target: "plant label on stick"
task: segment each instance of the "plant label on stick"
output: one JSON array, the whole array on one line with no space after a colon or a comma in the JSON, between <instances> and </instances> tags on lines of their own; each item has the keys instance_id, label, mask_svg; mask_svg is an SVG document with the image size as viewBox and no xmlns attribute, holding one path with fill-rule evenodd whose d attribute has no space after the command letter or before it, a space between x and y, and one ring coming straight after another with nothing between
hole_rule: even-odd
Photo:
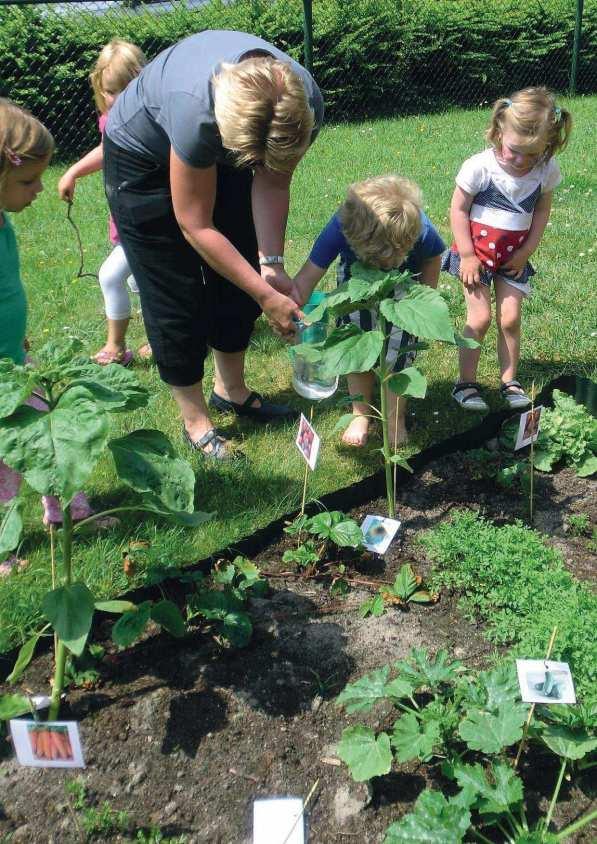
<instances>
[{"instance_id":1,"label":"plant label on stick","mask_svg":"<svg viewBox=\"0 0 597 844\"><path fill-rule=\"evenodd\" d=\"M303 801L299 798L273 798L275 799L255 800L254 806L253 844L304 844L305 840L304 831L304 823L301 817L303 810Z\"/></svg>"},{"instance_id":2,"label":"plant label on stick","mask_svg":"<svg viewBox=\"0 0 597 844\"><path fill-rule=\"evenodd\" d=\"M83 757L77 722L55 721L44 722L31 720L12 719L10 723L10 730L18 761L22 766L72 768L85 768L85 763Z\"/></svg>"},{"instance_id":3,"label":"plant label on stick","mask_svg":"<svg viewBox=\"0 0 597 844\"><path fill-rule=\"evenodd\" d=\"M308 465L311 470L315 469L318 458L320 443L320 438L310 423L305 416L301 414L297 436L295 442L297 447L303 456Z\"/></svg>"},{"instance_id":4,"label":"plant label on stick","mask_svg":"<svg viewBox=\"0 0 597 844\"><path fill-rule=\"evenodd\" d=\"M517 671L522 700L527 703L550 704L576 704L576 698L572 676L568 663L545 660L516 660Z\"/></svg>"},{"instance_id":5,"label":"plant label on stick","mask_svg":"<svg viewBox=\"0 0 597 844\"><path fill-rule=\"evenodd\" d=\"M385 553L401 525L400 521L376 515L367 515L364 520L361 526L364 544L367 550L379 554Z\"/></svg>"},{"instance_id":6,"label":"plant label on stick","mask_svg":"<svg viewBox=\"0 0 597 844\"><path fill-rule=\"evenodd\" d=\"M543 410L543 406L539 406L521 414L518 433L514 449L515 451L536 442L539 432L541 414Z\"/></svg>"}]
</instances>

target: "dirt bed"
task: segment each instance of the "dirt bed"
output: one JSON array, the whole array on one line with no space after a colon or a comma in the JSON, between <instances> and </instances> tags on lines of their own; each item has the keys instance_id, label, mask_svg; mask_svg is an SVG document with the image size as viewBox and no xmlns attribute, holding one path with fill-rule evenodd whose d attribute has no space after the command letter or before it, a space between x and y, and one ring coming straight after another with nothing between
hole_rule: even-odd
<instances>
[{"instance_id":1,"label":"dirt bed","mask_svg":"<svg viewBox=\"0 0 597 844\"><path fill-rule=\"evenodd\" d=\"M391 610L379 618L361 619L357 608L372 592L356 587L344 598L331 595L327 584L312 579L272 576L270 596L251 602L254 636L246 650L222 651L205 631L179 641L153 634L127 652L107 655L101 686L90 691L72 690L61 717L79 719L88 767L82 772L20 768L4 746L0 788L0 840L11 832L10 842L84 842L81 813L73 810L64 782L80 775L92 803L128 811L132 828L156 825L166 836L187 835L187 841L215 844L251 844L252 805L255 798L277 795L306 796L317 779L320 784L308 818L311 842L381 842L388 825L409 810L422 788L443 785L436 768L412 763L374 781L372 790L352 782L346 767L337 760L334 746L346 726L354 722L333 704L344 685L374 668L406 656L412 645L446 649L470 667L483 667L492 652L481 631L459 615L456 597L445 593L433 607L415 606L408 611ZM401 489L397 507L404 528L382 561L368 556L353 573L357 577L390 580L404 562L409 562L424 576L431 566L415 540L419 533L448 518L454 508L473 507L499 524L524 516L523 500L485 480L470 480L470 461L457 454L437 461ZM564 470L555 476L539 476L536 491L536 525L563 554L571 571L580 579L594 579L594 563L585 541L566 533L566 516L584 512L597 522L595 484ZM557 777L557 761L539 754L525 760L525 780L531 784L530 806L543 809ZM594 795L587 775L563 787L555 820L559 827L586 812ZM280 559L289 542L286 537L256 558L262 568L276 575L289 568ZM30 688L43 688L51 671L49 655L38 658L26 675ZM383 499L357 509L350 515L359 520L367 513L385 513ZM381 709L359 720L374 726L391 722L391 714ZM585 830L572 841L594 841L595 830ZM112 832L105 840L129 840Z\"/></svg>"}]
</instances>

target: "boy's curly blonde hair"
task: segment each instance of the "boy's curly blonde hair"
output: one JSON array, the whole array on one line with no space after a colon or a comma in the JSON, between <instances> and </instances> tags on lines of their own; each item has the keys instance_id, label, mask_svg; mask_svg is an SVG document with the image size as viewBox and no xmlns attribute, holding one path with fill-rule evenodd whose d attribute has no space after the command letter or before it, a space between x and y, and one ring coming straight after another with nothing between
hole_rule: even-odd
<instances>
[{"instance_id":1,"label":"boy's curly blonde hair","mask_svg":"<svg viewBox=\"0 0 597 844\"><path fill-rule=\"evenodd\" d=\"M115 92L121 93L130 81L138 75L146 63L146 57L140 48L129 42L120 39L114 38L102 48L89 78L94 94L95 104L101 115L108 111L104 93L108 87Z\"/></svg>"},{"instance_id":2,"label":"boy's curly blonde hair","mask_svg":"<svg viewBox=\"0 0 597 844\"><path fill-rule=\"evenodd\" d=\"M0 98L0 204L2 190L7 173L14 167L29 161L40 161L50 158L54 150L54 141L52 136L45 126L25 109L8 99Z\"/></svg>"},{"instance_id":3,"label":"boy's curly blonde hair","mask_svg":"<svg viewBox=\"0 0 597 844\"><path fill-rule=\"evenodd\" d=\"M354 183L349 187L346 199L339 210L340 223L346 239L357 256L363 263L383 269L398 268L404 261L420 235L422 227L421 219L422 197L420 189L414 182L396 175L385 175Z\"/></svg>"},{"instance_id":4,"label":"boy's curly blonde hair","mask_svg":"<svg viewBox=\"0 0 597 844\"><path fill-rule=\"evenodd\" d=\"M572 116L568 110L557 105L555 95L544 86L529 87L513 93L510 98L500 98L495 102L489 127L486 133L486 139L491 145L499 150L503 131L509 129L527 139L526 143L530 147L543 142L545 147L542 157L547 162L552 156L565 147L568 142L572 127Z\"/></svg>"},{"instance_id":5,"label":"boy's curly blonde hair","mask_svg":"<svg viewBox=\"0 0 597 844\"><path fill-rule=\"evenodd\" d=\"M288 174L292 172L306 151L310 143L314 122L314 117L302 80L287 63L269 56L259 56L244 59L236 64L223 63L213 78L215 117L224 147L232 151L239 167L262 165L275 172Z\"/></svg>"}]
</instances>

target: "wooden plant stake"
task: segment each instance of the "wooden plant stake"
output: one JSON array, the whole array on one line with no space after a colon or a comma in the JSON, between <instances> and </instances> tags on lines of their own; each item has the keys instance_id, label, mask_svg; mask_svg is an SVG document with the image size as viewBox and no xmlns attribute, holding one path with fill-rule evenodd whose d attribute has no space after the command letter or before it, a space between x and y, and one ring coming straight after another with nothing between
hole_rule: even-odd
<instances>
[{"instance_id":1,"label":"wooden plant stake","mask_svg":"<svg viewBox=\"0 0 597 844\"><path fill-rule=\"evenodd\" d=\"M316 790L319 784L319 779L317 779L309 792L307 797L304 802L301 811L295 820L293 824L285 838L282 844L286 844L294 831L298 823L302 818L307 807L307 806Z\"/></svg>"},{"instance_id":2,"label":"wooden plant stake","mask_svg":"<svg viewBox=\"0 0 597 844\"><path fill-rule=\"evenodd\" d=\"M523 731L523 733L516 757L513 766L516 771L527 737L528 732L535 708L536 704L532 702L529 712ZM552 632L546 653L545 660L549 660L557 632L557 625Z\"/></svg>"},{"instance_id":3,"label":"wooden plant stake","mask_svg":"<svg viewBox=\"0 0 597 844\"><path fill-rule=\"evenodd\" d=\"M532 437L530 445L530 480L529 503L529 522L531 526L533 525L534 513L533 503L534 493L534 437ZM535 400L536 396L535 383L533 380L531 388L531 409L532 419L534 416Z\"/></svg>"},{"instance_id":4,"label":"wooden plant stake","mask_svg":"<svg viewBox=\"0 0 597 844\"><path fill-rule=\"evenodd\" d=\"M303 516L304 515L306 499L307 483L309 468L308 464L305 460L305 470L302 499L300 515ZM313 403L310 409L310 414L309 421L312 426L313 414ZM300 533L299 535L299 541L300 539Z\"/></svg>"}]
</instances>

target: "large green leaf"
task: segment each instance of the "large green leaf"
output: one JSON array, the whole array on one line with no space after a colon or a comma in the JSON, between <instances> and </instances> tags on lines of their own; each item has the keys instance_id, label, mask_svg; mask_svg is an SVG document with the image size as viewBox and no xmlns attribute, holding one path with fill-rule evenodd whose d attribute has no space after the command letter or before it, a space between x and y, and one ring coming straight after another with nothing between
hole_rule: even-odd
<instances>
[{"instance_id":1,"label":"large green leaf","mask_svg":"<svg viewBox=\"0 0 597 844\"><path fill-rule=\"evenodd\" d=\"M406 713L395 722L391 740L392 746L396 752L398 761L402 763L417 758L423 761L427 761L433 756L434 750L440 743L441 733L438 721L432 720L422 724L413 713Z\"/></svg>"},{"instance_id":2,"label":"large green leaf","mask_svg":"<svg viewBox=\"0 0 597 844\"><path fill-rule=\"evenodd\" d=\"M60 369L62 374L66 365L83 349L83 345L81 341L73 337L64 339L49 341L40 348L36 350L35 356L36 364L39 370L54 369Z\"/></svg>"},{"instance_id":3,"label":"large green leaf","mask_svg":"<svg viewBox=\"0 0 597 844\"><path fill-rule=\"evenodd\" d=\"M31 711L31 707L27 697L20 694L5 694L0 696L0 721L13 719Z\"/></svg>"},{"instance_id":4,"label":"large green leaf","mask_svg":"<svg viewBox=\"0 0 597 844\"><path fill-rule=\"evenodd\" d=\"M351 519L347 519L332 527L330 533L330 538L334 543L340 547L344 547L357 548L363 544L363 537L361 529L359 525Z\"/></svg>"},{"instance_id":5,"label":"large green leaf","mask_svg":"<svg viewBox=\"0 0 597 844\"><path fill-rule=\"evenodd\" d=\"M575 466L578 477L588 477L597 472L597 456L586 451L586 456Z\"/></svg>"},{"instance_id":6,"label":"large green leaf","mask_svg":"<svg viewBox=\"0 0 597 844\"><path fill-rule=\"evenodd\" d=\"M0 364L0 419L10 416L30 395L35 385L35 377L30 367L18 366L8 359L1 359Z\"/></svg>"},{"instance_id":7,"label":"large green leaf","mask_svg":"<svg viewBox=\"0 0 597 844\"><path fill-rule=\"evenodd\" d=\"M58 496L63 504L68 504L88 479L107 441L108 433L108 423L104 414L90 398L90 394L82 386L66 391L52 412L41 412L27 406L20 407L9 419L0 420L0 457L11 467L22 474L33 489L42 494L50 494Z\"/></svg>"},{"instance_id":8,"label":"large green leaf","mask_svg":"<svg viewBox=\"0 0 597 844\"><path fill-rule=\"evenodd\" d=\"M6 556L18 546L21 537L23 526L22 515L21 513L23 505L21 498L17 496L9 502L3 513L2 520L0 523L0 560L4 560Z\"/></svg>"},{"instance_id":9,"label":"large green leaf","mask_svg":"<svg viewBox=\"0 0 597 844\"><path fill-rule=\"evenodd\" d=\"M469 711L466 718L461 722L458 732L469 748L475 750L479 750L487 754L494 754L519 741L522 736L522 726L526 719L527 713L523 706L516 706L502 705L496 709L495 714L478 710Z\"/></svg>"},{"instance_id":10,"label":"large green leaf","mask_svg":"<svg viewBox=\"0 0 597 844\"><path fill-rule=\"evenodd\" d=\"M128 369L118 364L110 364L106 366L101 366L85 359L75 361L72 370L72 387L79 385L85 387L93 397L96 403L103 406L108 410L117 411L131 410L146 406L149 398L149 391L140 384L136 375Z\"/></svg>"},{"instance_id":11,"label":"large green leaf","mask_svg":"<svg viewBox=\"0 0 597 844\"><path fill-rule=\"evenodd\" d=\"M410 565L404 563L395 579L392 590L396 596L405 601L410 597L417 588L417 579Z\"/></svg>"},{"instance_id":12,"label":"large green leaf","mask_svg":"<svg viewBox=\"0 0 597 844\"><path fill-rule=\"evenodd\" d=\"M555 753L560 756L570 760L577 760L582 758L597 748L597 737L582 729L573 729L562 725L549 725L541 732L541 738L550 749Z\"/></svg>"},{"instance_id":13,"label":"large green leaf","mask_svg":"<svg viewBox=\"0 0 597 844\"><path fill-rule=\"evenodd\" d=\"M94 599L92 594L84 583L76 582L66 586L61 586L47 593L42 600L42 610L45 616L51 624L60 639L73 654L80 655L84 648L91 625L94 609Z\"/></svg>"},{"instance_id":14,"label":"large green leaf","mask_svg":"<svg viewBox=\"0 0 597 844\"><path fill-rule=\"evenodd\" d=\"M441 340L452 344L455 342L454 329L451 321L447 304L439 292L425 285L413 285L405 296L399 300L387 299L380 303L380 313L390 322L416 336L434 340Z\"/></svg>"},{"instance_id":15,"label":"large green leaf","mask_svg":"<svg viewBox=\"0 0 597 844\"><path fill-rule=\"evenodd\" d=\"M127 647L134 643L141 635L144 631L150 619L151 611L151 601L145 601L137 606L134 610L130 610L123 613L112 629L112 640L120 647Z\"/></svg>"},{"instance_id":16,"label":"large green leaf","mask_svg":"<svg viewBox=\"0 0 597 844\"><path fill-rule=\"evenodd\" d=\"M501 705L518 703L520 699L520 690L515 668L513 662L503 662L493 670L479 672L479 683L484 689L486 693L486 701L485 708L491 710L498 709Z\"/></svg>"},{"instance_id":17,"label":"large green leaf","mask_svg":"<svg viewBox=\"0 0 597 844\"><path fill-rule=\"evenodd\" d=\"M381 353L384 339L382 333L377 330L365 332L353 324L349 325L343 325L336 329L330 334L321 348L321 360L325 371L337 375L341 375L356 372L363 372L371 370L376 363Z\"/></svg>"},{"instance_id":18,"label":"large green leaf","mask_svg":"<svg viewBox=\"0 0 597 844\"><path fill-rule=\"evenodd\" d=\"M340 742L337 747L338 756L348 765L352 776L355 781L364 781L369 780L373 777L386 774L391 770L392 756L389 736L383 732L376 736L373 730L368 727L359 725L344 729Z\"/></svg>"},{"instance_id":19,"label":"large green leaf","mask_svg":"<svg viewBox=\"0 0 597 844\"><path fill-rule=\"evenodd\" d=\"M427 380L423 374L415 367L408 367L400 372L393 375L388 379L387 386L394 393L399 396L410 396L416 398L425 398L427 387Z\"/></svg>"},{"instance_id":20,"label":"large green leaf","mask_svg":"<svg viewBox=\"0 0 597 844\"><path fill-rule=\"evenodd\" d=\"M433 844L460 844L470 826L471 820L470 812L455 797L447 800L440 791L424 791L416 801L414 811L407 815L400 821L391 825L386 832L383 844Z\"/></svg>"},{"instance_id":21,"label":"large green leaf","mask_svg":"<svg viewBox=\"0 0 597 844\"><path fill-rule=\"evenodd\" d=\"M191 466L185 461L176 457L176 453L168 438L158 430L141 429L121 438L110 440L109 447L113 455L119 477L138 492L144 494L148 501L160 504L167 509L173 511L192 512L193 508L195 478Z\"/></svg>"},{"instance_id":22,"label":"large green leaf","mask_svg":"<svg viewBox=\"0 0 597 844\"><path fill-rule=\"evenodd\" d=\"M386 696L396 700L399 700L405 698L411 698L414 693L414 688L408 681L401 677L397 677L390 681L386 686L384 691Z\"/></svg>"},{"instance_id":23,"label":"large green leaf","mask_svg":"<svg viewBox=\"0 0 597 844\"><path fill-rule=\"evenodd\" d=\"M433 691L443 684L455 681L462 664L457 661L450 661L446 650L440 650L434 659L430 658L426 649L414 647L411 651L407 660L401 660L396 663L396 667L401 677L411 683L414 688L428 687Z\"/></svg>"},{"instance_id":24,"label":"large green leaf","mask_svg":"<svg viewBox=\"0 0 597 844\"><path fill-rule=\"evenodd\" d=\"M128 611L133 611L136 609L136 605L130 601L120 600L109 600L105 601L95 601L95 609L109 613L121 614Z\"/></svg>"},{"instance_id":25,"label":"large green leaf","mask_svg":"<svg viewBox=\"0 0 597 844\"><path fill-rule=\"evenodd\" d=\"M186 630L184 621L179 609L174 603L168 600L162 600L155 603L151 608L151 619L165 629L173 636L177 638L182 638L185 634Z\"/></svg>"},{"instance_id":26,"label":"large green leaf","mask_svg":"<svg viewBox=\"0 0 597 844\"><path fill-rule=\"evenodd\" d=\"M479 763L474 765L458 764L454 765L454 776L460 786L472 789L477 796L475 807L482 814L492 813L499 814L507 811L521 802L523 798L523 789L522 782L510 765L500 762L492 764L487 772Z\"/></svg>"},{"instance_id":27,"label":"large green leaf","mask_svg":"<svg viewBox=\"0 0 597 844\"><path fill-rule=\"evenodd\" d=\"M387 698L386 686L389 674L389 667L385 666L364 676L354 683L348 684L335 701L338 706L344 706L348 714L360 711L370 711L377 702Z\"/></svg>"}]
</instances>

